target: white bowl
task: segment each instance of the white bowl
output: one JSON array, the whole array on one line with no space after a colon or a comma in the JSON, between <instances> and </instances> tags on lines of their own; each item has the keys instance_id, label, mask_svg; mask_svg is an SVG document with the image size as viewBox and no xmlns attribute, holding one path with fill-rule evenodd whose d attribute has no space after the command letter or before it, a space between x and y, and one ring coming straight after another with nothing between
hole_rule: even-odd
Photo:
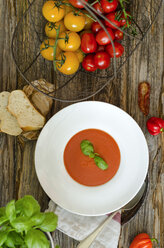
<instances>
[{"instance_id":1,"label":"white bowl","mask_svg":"<svg viewBox=\"0 0 164 248\"><path fill-rule=\"evenodd\" d=\"M85 101L87 102L76 103L61 110L50 119L42 130L37 142L35 154L35 167L38 178L44 190L53 201L63 208L73 213L89 216L97 216L106 214L118 210L130 201L134 197L141 187L145 179L148 169L149 158L148 147L144 135L136 122L125 112L119 108L113 105L101 102L93 101ZM108 182L101 186L89 187L79 184L70 177L65 168L63 160L63 155L65 147L70 138L81 130L89 129L92 128L103 130L112 136L115 140L120 148L121 158L120 166L115 176Z\"/></svg>"}]
</instances>

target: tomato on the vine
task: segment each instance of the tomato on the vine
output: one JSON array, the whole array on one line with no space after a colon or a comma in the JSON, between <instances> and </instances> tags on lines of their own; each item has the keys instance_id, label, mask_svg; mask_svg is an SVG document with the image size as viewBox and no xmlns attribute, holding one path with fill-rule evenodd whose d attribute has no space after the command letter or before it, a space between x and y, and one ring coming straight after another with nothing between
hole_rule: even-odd
<instances>
[{"instance_id":1,"label":"tomato on the vine","mask_svg":"<svg viewBox=\"0 0 164 248\"><path fill-rule=\"evenodd\" d=\"M105 51L105 46L101 45L98 45L98 47L96 51L97 52L101 51Z\"/></svg>"},{"instance_id":2,"label":"tomato on the vine","mask_svg":"<svg viewBox=\"0 0 164 248\"><path fill-rule=\"evenodd\" d=\"M111 41L112 40L110 39L114 40L114 34L112 30L113 29L107 28L107 30L109 34L111 37L111 39L110 38L108 36L106 32L102 29L98 32L96 36L96 40L99 45L106 45L111 43Z\"/></svg>"},{"instance_id":3,"label":"tomato on the vine","mask_svg":"<svg viewBox=\"0 0 164 248\"><path fill-rule=\"evenodd\" d=\"M88 71L92 72L96 70L97 68L94 61L94 55L92 54L88 54L90 55L87 55L84 59L82 63L83 68L87 71Z\"/></svg>"},{"instance_id":4,"label":"tomato on the vine","mask_svg":"<svg viewBox=\"0 0 164 248\"><path fill-rule=\"evenodd\" d=\"M85 33L82 35L81 42L81 48L84 53L93 53L95 52L97 48L97 44L93 33Z\"/></svg>"},{"instance_id":5,"label":"tomato on the vine","mask_svg":"<svg viewBox=\"0 0 164 248\"><path fill-rule=\"evenodd\" d=\"M88 12L87 10L83 10L83 13L85 17L85 24L84 29L86 30L90 30L91 28L91 26L94 21L92 18L93 17L89 17L91 16Z\"/></svg>"},{"instance_id":6,"label":"tomato on the vine","mask_svg":"<svg viewBox=\"0 0 164 248\"><path fill-rule=\"evenodd\" d=\"M42 11L43 15L45 18L46 19L50 22L55 22L59 21L64 17L65 13L65 9L61 2L57 0L58 1L54 1L52 0L50 1L46 1L43 6Z\"/></svg>"},{"instance_id":7,"label":"tomato on the vine","mask_svg":"<svg viewBox=\"0 0 164 248\"><path fill-rule=\"evenodd\" d=\"M79 33L80 37L84 36L83 35L83 34L88 33L92 33L92 30L84 30Z\"/></svg>"},{"instance_id":8,"label":"tomato on the vine","mask_svg":"<svg viewBox=\"0 0 164 248\"><path fill-rule=\"evenodd\" d=\"M80 63L83 61L85 55L84 54L81 49L79 49L76 51L75 52L78 58Z\"/></svg>"},{"instance_id":9,"label":"tomato on the vine","mask_svg":"<svg viewBox=\"0 0 164 248\"><path fill-rule=\"evenodd\" d=\"M99 30L102 29L101 25L97 22L93 22L91 28L91 29L93 32L94 33L98 33Z\"/></svg>"},{"instance_id":10,"label":"tomato on the vine","mask_svg":"<svg viewBox=\"0 0 164 248\"><path fill-rule=\"evenodd\" d=\"M100 3L98 2L96 3L92 6L96 9L94 10L98 10L96 11L99 12L101 14L105 13L104 12Z\"/></svg>"},{"instance_id":11,"label":"tomato on the vine","mask_svg":"<svg viewBox=\"0 0 164 248\"><path fill-rule=\"evenodd\" d=\"M126 28L127 26L127 22L128 22L130 26L131 22L131 21L129 16L127 16L127 20L125 17L124 13L122 13L120 20L120 26ZM126 15L130 15L128 11L127 13L128 14Z\"/></svg>"},{"instance_id":12,"label":"tomato on the vine","mask_svg":"<svg viewBox=\"0 0 164 248\"><path fill-rule=\"evenodd\" d=\"M61 21L53 23L54 22L48 22L45 26L45 32L47 36L47 37L55 39L53 38L56 38L56 31L59 27L60 24L60 28L59 33L64 32L62 31L66 31L66 28L62 19Z\"/></svg>"},{"instance_id":13,"label":"tomato on the vine","mask_svg":"<svg viewBox=\"0 0 164 248\"><path fill-rule=\"evenodd\" d=\"M80 31L84 28L85 24L85 17L83 13L80 13L76 11L71 11L73 12L69 12L64 18L64 24L67 29L71 31L79 32Z\"/></svg>"},{"instance_id":14,"label":"tomato on the vine","mask_svg":"<svg viewBox=\"0 0 164 248\"><path fill-rule=\"evenodd\" d=\"M64 0L63 3L65 10L65 15L66 15L74 9L70 6L72 5L69 5L69 0ZM67 4L68 4L68 5L67 6Z\"/></svg>"},{"instance_id":15,"label":"tomato on the vine","mask_svg":"<svg viewBox=\"0 0 164 248\"><path fill-rule=\"evenodd\" d=\"M59 54L56 58L56 66L58 70L64 74L69 75L73 74L78 70L80 62L79 61L77 55L73 52L64 52L63 54L63 52Z\"/></svg>"},{"instance_id":16,"label":"tomato on the vine","mask_svg":"<svg viewBox=\"0 0 164 248\"><path fill-rule=\"evenodd\" d=\"M47 39L43 41L40 47L40 52L42 56L43 57L47 60L52 61L54 60L54 51L55 39ZM61 51L59 47L57 45L56 52L56 56L58 56L58 55Z\"/></svg>"},{"instance_id":17,"label":"tomato on the vine","mask_svg":"<svg viewBox=\"0 0 164 248\"><path fill-rule=\"evenodd\" d=\"M110 57L108 53L103 51L99 51L101 52L97 52L94 57L94 61L96 66L97 66L97 68L101 69L105 69L109 67L110 63Z\"/></svg>"},{"instance_id":18,"label":"tomato on the vine","mask_svg":"<svg viewBox=\"0 0 164 248\"><path fill-rule=\"evenodd\" d=\"M69 1L74 7L82 9L80 8L84 8L83 4L79 1L77 0L69 0ZM88 2L88 0L84 0L87 2Z\"/></svg>"},{"instance_id":19,"label":"tomato on the vine","mask_svg":"<svg viewBox=\"0 0 164 248\"><path fill-rule=\"evenodd\" d=\"M124 47L119 43L115 41L114 43L116 55L116 57L121 57L124 51ZM114 53L113 49L112 44L110 44L106 46L106 50L110 56L111 57L113 58L114 57Z\"/></svg>"},{"instance_id":20,"label":"tomato on the vine","mask_svg":"<svg viewBox=\"0 0 164 248\"><path fill-rule=\"evenodd\" d=\"M118 26L119 28L121 24L119 23L121 22L117 20L117 12L112 12L107 15L106 16L107 19L117 26L117 27L116 27L109 22L105 20L105 25L113 29L117 29Z\"/></svg>"},{"instance_id":21,"label":"tomato on the vine","mask_svg":"<svg viewBox=\"0 0 164 248\"><path fill-rule=\"evenodd\" d=\"M122 40L124 35L122 31L118 30L115 30L114 32L115 40Z\"/></svg>"},{"instance_id":22,"label":"tomato on the vine","mask_svg":"<svg viewBox=\"0 0 164 248\"><path fill-rule=\"evenodd\" d=\"M61 50L66 51L77 51L75 50L79 49L81 42L80 36L75 32L71 31L66 31L59 34L59 36L58 45Z\"/></svg>"},{"instance_id":23,"label":"tomato on the vine","mask_svg":"<svg viewBox=\"0 0 164 248\"><path fill-rule=\"evenodd\" d=\"M109 13L115 11L118 5L118 0L101 0L100 3L102 7L102 9L103 9L105 13Z\"/></svg>"}]
</instances>

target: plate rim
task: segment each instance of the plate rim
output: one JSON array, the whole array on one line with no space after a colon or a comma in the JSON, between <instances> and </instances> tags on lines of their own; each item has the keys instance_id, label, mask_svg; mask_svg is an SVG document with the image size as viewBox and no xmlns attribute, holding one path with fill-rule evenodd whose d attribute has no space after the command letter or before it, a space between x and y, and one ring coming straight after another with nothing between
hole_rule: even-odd
<instances>
[{"instance_id":1,"label":"plate rim","mask_svg":"<svg viewBox=\"0 0 164 248\"><path fill-rule=\"evenodd\" d=\"M142 184L140 182L140 185L133 196L130 198L128 202L115 209L114 211L118 211L120 209L125 205L132 200L135 195L137 194L144 181L145 180L148 173L149 165L149 150L146 138L141 128L131 115L130 115L125 111L119 107L110 103L98 101L82 101L84 102L80 102L69 105L60 110L51 117L47 122L43 128L38 138L35 148L35 155L34 157L35 169L38 180L41 186L44 191L53 202L59 206L67 211L71 212L71 213L83 216L100 216L111 213L111 210L109 213L109 211L101 213L95 214L89 213L91 214L86 213L82 213L78 211L74 211L64 206L61 205L63 204L56 203L50 193L48 192L47 191L42 184L37 171L36 164L36 156L37 144L38 144L43 131L51 120L52 122L54 118L62 112L65 111L67 111L68 108L72 108L72 106L84 104L90 104L88 103L95 104L109 105L113 108L115 108L119 111L122 112L129 118L133 121L140 131L141 135L142 134L145 145L146 151L146 159L147 165L145 162L145 174L142 181Z\"/></svg>"}]
</instances>

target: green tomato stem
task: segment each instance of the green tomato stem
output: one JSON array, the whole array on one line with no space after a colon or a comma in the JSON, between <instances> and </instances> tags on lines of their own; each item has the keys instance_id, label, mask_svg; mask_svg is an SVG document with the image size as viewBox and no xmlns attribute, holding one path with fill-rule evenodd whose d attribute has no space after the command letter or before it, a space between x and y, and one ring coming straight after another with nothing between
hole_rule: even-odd
<instances>
[{"instance_id":1,"label":"green tomato stem","mask_svg":"<svg viewBox=\"0 0 164 248\"><path fill-rule=\"evenodd\" d=\"M56 52L58 40L59 35L60 31L60 24L57 30L56 28L56 38L55 43L53 49L54 53L54 57L53 62L55 72L56 70L56 60L55 62L56 56Z\"/></svg>"},{"instance_id":2,"label":"green tomato stem","mask_svg":"<svg viewBox=\"0 0 164 248\"><path fill-rule=\"evenodd\" d=\"M156 242L158 245L158 240L154 238L153 239L152 237L151 242Z\"/></svg>"}]
</instances>

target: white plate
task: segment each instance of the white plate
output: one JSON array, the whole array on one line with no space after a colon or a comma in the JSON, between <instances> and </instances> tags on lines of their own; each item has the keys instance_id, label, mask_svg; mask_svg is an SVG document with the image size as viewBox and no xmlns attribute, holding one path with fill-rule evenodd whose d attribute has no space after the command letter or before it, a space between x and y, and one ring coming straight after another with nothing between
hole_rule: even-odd
<instances>
[{"instance_id":1,"label":"white plate","mask_svg":"<svg viewBox=\"0 0 164 248\"><path fill-rule=\"evenodd\" d=\"M141 130L137 123L124 111L113 105L101 102L92 101L88 101L74 104L61 110L50 119L42 130L37 142L35 154L35 167L38 178L44 190L53 201L63 208L73 213L89 216L97 216L112 212L119 209L130 201L134 197L141 187L145 179L148 169L149 156L147 143ZM121 161L119 169L114 177L110 181L103 185L94 187L88 187L79 184L70 177L65 168L63 160L63 153L66 145L72 136L82 130L90 128L94 128L102 130L111 135L116 141L120 149L121 155Z\"/></svg>"}]
</instances>

